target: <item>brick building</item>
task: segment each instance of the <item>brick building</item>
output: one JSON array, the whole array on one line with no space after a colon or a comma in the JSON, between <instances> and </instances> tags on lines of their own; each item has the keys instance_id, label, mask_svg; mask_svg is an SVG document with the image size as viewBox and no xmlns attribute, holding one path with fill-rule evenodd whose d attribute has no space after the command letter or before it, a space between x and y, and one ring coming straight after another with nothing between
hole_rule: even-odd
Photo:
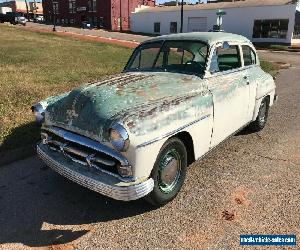
<instances>
[{"instance_id":1,"label":"brick building","mask_svg":"<svg viewBox=\"0 0 300 250\"><path fill-rule=\"evenodd\" d=\"M34 14L39 15L43 15L43 9L42 2L40 1L31 2L27 1L27 7L25 1L18 1L15 0L11 1L7 1L0 3L0 7L10 7L12 10L12 12L15 12L23 14L27 17L27 12L28 10L29 17L32 18L33 18Z\"/></svg>"},{"instance_id":2,"label":"brick building","mask_svg":"<svg viewBox=\"0 0 300 250\"><path fill-rule=\"evenodd\" d=\"M43 0L44 17L46 22L53 23L54 18L56 19L56 23L60 25L81 26L83 22L89 22L95 27L99 27L111 30L129 30L130 22L129 18L131 13L138 7L143 5L148 6L155 6L155 0Z\"/></svg>"}]
</instances>

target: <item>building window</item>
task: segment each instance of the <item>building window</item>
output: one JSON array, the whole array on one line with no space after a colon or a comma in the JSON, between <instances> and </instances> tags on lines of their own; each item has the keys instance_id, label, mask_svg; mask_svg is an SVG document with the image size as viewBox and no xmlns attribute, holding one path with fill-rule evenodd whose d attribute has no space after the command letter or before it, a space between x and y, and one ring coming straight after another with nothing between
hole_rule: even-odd
<instances>
[{"instance_id":1,"label":"building window","mask_svg":"<svg viewBox=\"0 0 300 250\"><path fill-rule=\"evenodd\" d=\"M55 14L59 14L58 9L58 2L53 2L53 13Z\"/></svg>"},{"instance_id":2,"label":"building window","mask_svg":"<svg viewBox=\"0 0 300 250\"><path fill-rule=\"evenodd\" d=\"M76 0L69 0L69 13L76 13Z\"/></svg>"},{"instance_id":3,"label":"building window","mask_svg":"<svg viewBox=\"0 0 300 250\"><path fill-rule=\"evenodd\" d=\"M288 30L289 19L281 19L273 20L269 19L271 20L256 20L254 21L253 34L253 38L273 38L286 39Z\"/></svg>"},{"instance_id":4,"label":"building window","mask_svg":"<svg viewBox=\"0 0 300 250\"><path fill-rule=\"evenodd\" d=\"M177 22L170 22L170 33L177 33Z\"/></svg>"},{"instance_id":5,"label":"building window","mask_svg":"<svg viewBox=\"0 0 300 250\"><path fill-rule=\"evenodd\" d=\"M97 6L97 0L88 0L88 11L91 12L97 12L96 8Z\"/></svg>"},{"instance_id":6,"label":"building window","mask_svg":"<svg viewBox=\"0 0 300 250\"><path fill-rule=\"evenodd\" d=\"M72 17L70 20L70 24L74 24L74 19Z\"/></svg>"},{"instance_id":7,"label":"building window","mask_svg":"<svg viewBox=\"0 0 300 250\"><path fill-rule=\"evenodd\" d=\"M160 22L155 22L154 25L154 33L160 33Z\"/></svg>"}]
</instances>

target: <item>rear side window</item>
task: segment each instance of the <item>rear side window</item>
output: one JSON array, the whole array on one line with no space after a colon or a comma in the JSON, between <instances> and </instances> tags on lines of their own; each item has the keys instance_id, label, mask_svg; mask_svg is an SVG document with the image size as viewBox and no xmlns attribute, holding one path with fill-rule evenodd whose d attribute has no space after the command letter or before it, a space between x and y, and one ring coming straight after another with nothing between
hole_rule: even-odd
<instances>
[{"instance_id":1,"label":"rear side window","mask_svg":"<svg viewBox=\"0 0 300 250\"><path fill-rule=\"evenodd\" d=\"M256 55L252 48L246 45L243 45L242 48L243 55L244 61L244 66L246 66L255 65L256 63Z\"/></svg>"},{"instance_id":2,"label":"rear side window","mask_svg":"<svg viewBox=\"0 0 300 250\"><path fill-rule=\"evenodd\" d=\"M232 45L227 48L218 47L215 51L212 58L210 71L213 73L217 72L221 72L234 69L241 67L241 63L239 51L238 46L234 45Z\"/></svg>"}]
</instances>

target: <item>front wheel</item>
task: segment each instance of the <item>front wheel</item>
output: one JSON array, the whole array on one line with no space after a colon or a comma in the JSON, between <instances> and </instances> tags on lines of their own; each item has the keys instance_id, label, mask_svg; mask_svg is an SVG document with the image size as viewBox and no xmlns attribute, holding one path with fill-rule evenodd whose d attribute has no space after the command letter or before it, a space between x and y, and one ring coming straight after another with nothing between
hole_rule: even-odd
<instances>
[{"instance_id":1,"label":"front wheel","mask_svg":"<svg viewBox=\"0 0 300 250\"><path fill-rule=\"evenodd\" d=\"M147 201L156 206L160 206L164 205L174 199L179 192L183 184L186 175L187 165L187 152L185 146L182 141L175 137L168 140L163 146L158 156L156 161L151 175L154 180L154 189L146 198Z\"/></svg>"}]
</instances>

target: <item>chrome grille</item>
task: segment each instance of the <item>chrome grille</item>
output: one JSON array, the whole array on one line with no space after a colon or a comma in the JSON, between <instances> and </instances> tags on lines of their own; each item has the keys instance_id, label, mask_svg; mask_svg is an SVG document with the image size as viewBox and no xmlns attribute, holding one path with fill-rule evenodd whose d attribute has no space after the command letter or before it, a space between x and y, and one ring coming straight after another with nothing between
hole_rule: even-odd
<instances>
[{"instance_id":1,"label":"chrome grille","mask_svg":"<svg viewBox=\"0 0 300 250\"><path fill-rule=\"evenodd\" d=\"M42 139L42 143L48 145L51 150L58 152L64 155L66 158L83 165L89 167L108 173L119 176L117 166L122 164L119 161L110 155L81 144L78 142L77 144L73 139L72 141L67 139L62 136L58 135L60 133L55 133L52 131L43 129L41 135Z\"/></svg>"}]
</instances>

